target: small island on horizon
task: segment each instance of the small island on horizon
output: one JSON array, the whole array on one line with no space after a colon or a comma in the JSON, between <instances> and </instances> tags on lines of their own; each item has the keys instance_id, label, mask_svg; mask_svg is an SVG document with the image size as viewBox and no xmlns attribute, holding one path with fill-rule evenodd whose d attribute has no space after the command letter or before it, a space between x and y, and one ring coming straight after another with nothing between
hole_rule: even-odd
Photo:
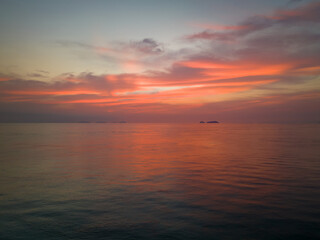
<instances>
[{"instance_id":1,"label":"small island on horizon","mask_svg":"<svg viewBox=\"0 0 320 240\"><path fill-rule=\"evenodd\" d=\"M206 121L200 121L200 123L220 123L217 121L210 121L204 122Z\"/></svg>"}]
</instances>

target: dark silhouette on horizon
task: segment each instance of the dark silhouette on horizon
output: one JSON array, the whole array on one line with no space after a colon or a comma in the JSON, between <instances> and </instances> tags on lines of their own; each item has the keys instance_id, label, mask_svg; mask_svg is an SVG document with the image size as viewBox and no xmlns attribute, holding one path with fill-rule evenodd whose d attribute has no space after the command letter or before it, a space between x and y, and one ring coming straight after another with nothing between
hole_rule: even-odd
<instances>
[{"instance_id":1,"label":"dark silhouette on horizon","mask_svg":"<svg viewBox=\"0 0 320 240\"><path fill-rule=\"evenodd\" d=\"M220 123L217 121L209 121L206 123Z\"/></svg>"}]
</instances>

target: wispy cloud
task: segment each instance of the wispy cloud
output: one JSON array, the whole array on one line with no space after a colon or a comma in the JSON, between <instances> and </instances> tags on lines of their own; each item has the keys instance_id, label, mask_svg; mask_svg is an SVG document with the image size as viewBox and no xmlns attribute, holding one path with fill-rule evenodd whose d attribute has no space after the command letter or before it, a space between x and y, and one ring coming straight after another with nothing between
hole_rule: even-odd
<instances>
[{"instance_id":1,"label":"wispy cloud","mask_svg":"<svg viewBox=\"0 0 320 240\"><path fill-rule=\"evenodd\" d=\"M117 65L122 71L129 72L142 72L149 68L152 68L153 63L157 61L159 66L163 64L164 60L168 59L168 55L164 56L166 53L164 45L151 38L144 38L144 39L136 41L123 42L117 41L105 44L101 46L85 43L73 41L60 40L56 43L62 47L69 48L75 50L87 51L102 60L111 62Z\"/></svg>"},{"instance_id":2,"label":"wispy cloud","mask_svg":"<svg viewBox=\"0 0 320 240\"><path fill-rule=\"evenodd\" d=\"M266 16L256 15L248 18L236 25L230 26L213 25L207 24L202 25L197 23L196 25L208 28L206 30L201 32L186 36L186 39L193 40L201 39L212 40L223 40L221 41L244 37L250 34L257 33L264 30L268 30L274 28L280 28L286 32L291 30L287 28L294 28L303 25L304 28L307 24L314 23L319 24L320 18L319 14L320 8L320 3L316 1L300 7L294 9L278 10L273 14ZM222 30L230 30L228 31L221 31Z\"/></svg>"}]
</instances>

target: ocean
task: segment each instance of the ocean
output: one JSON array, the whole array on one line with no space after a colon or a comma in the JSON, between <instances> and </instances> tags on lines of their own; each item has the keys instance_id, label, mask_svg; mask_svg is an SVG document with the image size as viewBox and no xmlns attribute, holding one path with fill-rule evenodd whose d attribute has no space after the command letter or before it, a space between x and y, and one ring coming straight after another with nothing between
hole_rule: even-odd
<instances>
[{"instance_id":1,"label":"ocean","mask_svg":"<svg viewBox=\"0 0 320 240\"><path fill-rule=\"evenodd\" d=\"M5 240L30 239L35 240L98 239L182 239L242 239L246 240L261 239L320 239L320 125L278 124L162 124L62 123L37 123L19 124L0 124L0 239Z\"/></svg>"}]
</instances>

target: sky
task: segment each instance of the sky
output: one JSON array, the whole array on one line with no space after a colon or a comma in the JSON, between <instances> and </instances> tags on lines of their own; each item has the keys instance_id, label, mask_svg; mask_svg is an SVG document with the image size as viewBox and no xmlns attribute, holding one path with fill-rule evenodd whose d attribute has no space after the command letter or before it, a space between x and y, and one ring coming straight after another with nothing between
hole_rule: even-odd
<instances>
[{"instance_id":1,"label":"sky","mask_svg":"<svg viewBox=\"0 0 320 240\"><path fill-rule=\"evenodd\" d=\"M259 1L255 0L198 0L91 0L46 1L40 0L1 0L0 5L0 122L75 122L80 121L175 122L194 122L216 120L223 122L244 123L320 123L320 1L288 0Z\"/></svg>"}]
</instances>

